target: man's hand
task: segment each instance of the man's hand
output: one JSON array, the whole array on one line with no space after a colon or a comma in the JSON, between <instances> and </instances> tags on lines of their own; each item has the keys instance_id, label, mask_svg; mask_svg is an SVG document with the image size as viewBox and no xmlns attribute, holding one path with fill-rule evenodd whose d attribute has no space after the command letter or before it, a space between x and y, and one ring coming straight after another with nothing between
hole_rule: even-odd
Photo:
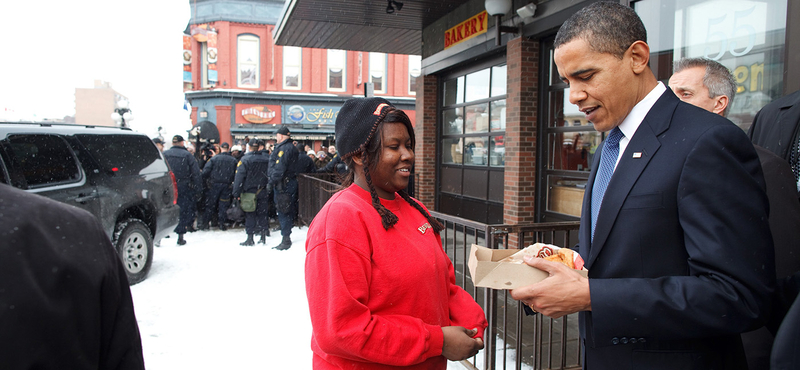
<instances>
[{"instance_id":1,"label":"man's hand","mask_svg":"<svg viewBox=\"0 0 800 370\"><path fill-rule=\"evenodd\" d=\"M591 311L591 300L588 279L576 273L568 267L560 263L548 261L542 258L526 256L524 259L527 264L531 266L549 273L549 277L537 283L511 290L511 296L546 316L553 318L558 318L578 311Z\"/></svg>"},{"instance_id":2,"label":"man's hand","mask_svg":"<svg viewBox=\"0 0 800 370\"><path fill-rule=\"evenodd\" d=\"M470 358L478 353L484 346L482 338L471 338L477 334L478 330L474 329L469 330L463 327L457 326L442 327L444 338L442 353L443 356L452 361L459 361Z\"/></svg>"}]
</instances>

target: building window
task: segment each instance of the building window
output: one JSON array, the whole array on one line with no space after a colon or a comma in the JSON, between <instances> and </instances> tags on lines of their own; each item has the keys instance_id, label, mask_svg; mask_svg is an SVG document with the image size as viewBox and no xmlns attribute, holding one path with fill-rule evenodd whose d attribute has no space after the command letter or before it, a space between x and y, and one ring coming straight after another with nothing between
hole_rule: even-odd
<instances>
[{"instance_id":1,"label":"building window","mask_svg":"<svg viewBox=\"0 0 800 370\"><path fill-rule=\"evenodd\" d=\"M553 56L553 39L543 42L542 65L550 68L543 68L542 93L545 97L543 108L542 137L539 146L543 148L541 177L538 194L545 194L541 215L541 221L561 221L576 220L580 217L583 197L595 150L602 140L602 136L576 107L569 102L569 88L559 78Z\"/></svg>"},{"instance_id":2,"label":"building window","mask_svg":"<svg viewBox=\"0 0 800 370\"><path fill-rule=\"evenodd\" d=\"M201 81L201 88L209 88L210 86L208 78L208 48L206 42L200 43L201 47L201 59L200 57L201 65L201 71L200 75Z\"/></svg>"},{"instance_id":3,"label":"building window","mask_svg":"<svg viewBox=\"0 0 800 370\"><path fill-rule=\"evenodd\" d=\"M251 35L243 35L238 37L237 48L238 76L238 86L248 88L259 88L259 38Z\"/></svg>"},{"instance_id":4,"label":"building window","mask_svg":"<svg viewBox=\"0 0 800 370\"><path fill-rule=\"evenodd\" d=\"M328 90L335 91L345 91L346 65L346 51L341 50L327 49L327 61L328 67L327 71L328 75Z\"/></svg>"},{"instance_id":5,"label":"building window","mask_svg":"<svg viewBox=\"0 0 800 370\"><path fill-rule=\"evenodd\" d=\"M386 53L370 53L369 59L370 77L370 81L373 85L375 93L386 93L386 81L387 59Z\"/></svg>"},{"instance_id":6,"label":"building window","mask_svg":"<svg viewBox=\"0 0 800 370\"><path fill-rule=\"evenodd\" d=\"M417 86L416 84L417 80L421 73L421 56L417 55L409 55L408 65L409 75L409 95L415 95Z\"/></svg>"},{"instance_id":7,"label":"building window","mask_svg":"<svg viewBox=\"0 0 800 370\"><path fill-rule=\"evenodd\" d=\"M697 1L643 0L632 3L633 8L641 18L647 30L651 54L651 69L657 74L657 78L666 84L672 73L672 61L687 57L702 57L718 61L732 72L737 84L737 90L729 109L728 118L744 130L748 130L757 112L769 102L782 96L784 91L786 40L787 0L738 1L727 3L723 8L718 1L703 0Z\"/></svg>"},{"instance_id":8,"label":"building window","mask_svg":"<svg viewBox=\"0 0 800 370\"><path fill-rule=\"evenodd\" d=\"M300 89L302 85L302 78L301 74L302 66L302 50L300 47L284 46L283 49L283 72L284 78L283 87L286 89Z\"/></svg>"},{"instance_id":9,"label":"building window","mask_svg":"<svg viewBox=\"0 0 800 370\"><path fill-rule=\"evenodd\" d=\"M441 171L439 187L441 191L439 208L442 212L486 223L502 223L503 197L504 188L503 183L505 160L504 136L506 123L506 65L490 63L469 72L445 76L442 88L441 129L439 134L441 151L438 160Z\"/></svg>"}]
</instances>

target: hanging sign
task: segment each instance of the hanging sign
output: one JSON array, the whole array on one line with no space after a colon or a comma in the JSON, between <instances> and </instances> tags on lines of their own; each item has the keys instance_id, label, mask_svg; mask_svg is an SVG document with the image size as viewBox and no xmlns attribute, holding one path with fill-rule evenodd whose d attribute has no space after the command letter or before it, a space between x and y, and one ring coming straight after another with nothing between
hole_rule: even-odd
<instances>
[{"instance_id":1,"label":"hanging sign","mask_svg":"<svg viewBox=\"0 0 800 370\"><path fill-rule=\"evenodd\" d=\"M238 104L236 105L237 112L236 119L236 123L251 123L258 124L271 123L275 124L280 123L281 106L277 105ZM273 119L276 117L280 117L277 119Z\"/></svg>"},{"instance_id":2,"label":"hanging sign","mask_svg":"<svg viewBox=\"0 0 800 370\"><path fill-rule=\"evenodd\" d=\"M445 41L444 48L446 49L452 46L486 32L488 21L488 16L486 11L484 11L445 31L444 37Z\"/></svg>"}]
</instances>

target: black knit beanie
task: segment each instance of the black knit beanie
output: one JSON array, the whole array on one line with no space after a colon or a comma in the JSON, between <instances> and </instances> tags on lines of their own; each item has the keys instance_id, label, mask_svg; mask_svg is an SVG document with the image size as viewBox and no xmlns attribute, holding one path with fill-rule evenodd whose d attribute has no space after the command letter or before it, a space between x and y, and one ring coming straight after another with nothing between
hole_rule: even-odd
<instances>
[{"instance_id":1,"label":"black knit beanie","mask_svg":"<svg viewBox=\"0 0 800 370\"><path fill-rule=\"evenodd\" d=\"M336 145L342 159L346 159L356 153L369 142L375 133L378 125L385 116L387 112L387 108L394 108L394 106L385 99L376 97L370 98L355 98L347 100L338 113L335 125Z\"/></svg>"}]
</instances>

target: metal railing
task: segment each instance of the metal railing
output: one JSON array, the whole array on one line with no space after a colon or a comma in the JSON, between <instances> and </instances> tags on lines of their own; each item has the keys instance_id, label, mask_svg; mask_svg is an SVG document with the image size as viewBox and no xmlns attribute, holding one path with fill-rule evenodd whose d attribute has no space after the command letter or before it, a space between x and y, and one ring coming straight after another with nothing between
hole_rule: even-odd
<instances>
[{"instance_id":1,"label":"metal railing","mask_svg":"<svg viewBox=\"0 0 800 370\"><path fill-rule=\"evenodd\" d=\"M569 315L556 320L539 315L526 316L523 305L510 297L509 291L474 287L467 265L472 243L494 249L519 248L538 242L554 244L560 246L572 246L577 238L578 222L539 223L520 225L491 225L432 211L431 215L440 221L445 227L441 234L443 248L452 261L456 275L456 283L470 293L485 311L489 326L485 334L485 348L476 356L461 363L476 370L512 369L561 369L568 370L581 369L582 355L579 341L578 320L577 314ZM339 186L316 176L299 175L300 218L308 225L319 210Z\"/></svg>"}]
</instances>

